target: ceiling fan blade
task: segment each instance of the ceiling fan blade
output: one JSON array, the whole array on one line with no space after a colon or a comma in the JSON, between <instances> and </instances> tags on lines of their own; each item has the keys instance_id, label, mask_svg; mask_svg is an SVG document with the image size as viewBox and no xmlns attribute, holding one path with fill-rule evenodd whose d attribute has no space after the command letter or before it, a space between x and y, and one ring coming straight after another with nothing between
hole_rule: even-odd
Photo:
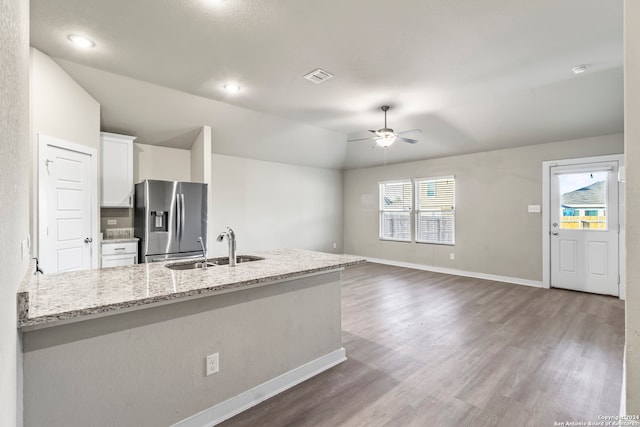
<instances>
[{"instance_id":1,"label":"ceiling fan blade","mask_svg":"<svg viewBox=\"0 0 640 427\"><path fill-rule=\"evenodd\" d=\"M377 134L377 131L375 130L368 130L369 132Z\"/></svg>"},{"instance_id":2,"label":"ceiling fan blade","mask_svg":"<svg viewBox=\"0 0 640 427\"><path fill-rule=\"evenodd\" d=\"M357 139L347 140L347 142L354 142L358 141L371 140L375 139L375 137L369 137L365 138L361 138Z\"/></svg>"},{"instance_id":3,"label":"ceiling fan blade","mask_svg":"<svg viewBox=\"0 0 640 427\"><path fill-rule=\"evenodd\" d=\"M406 135L414 133L422 133L422 130L420 129L410 129L412 130L407 130L395 133L399 136L403 135Z\"/></svg>"},{"instance_id":4,"label":"ceiling fan blade","mask_svg":"<svg viewBox=\"0 0 640 427\"><path fill-rule=\"evenodd\" d=\"M406 138L401 137L397 137L396 140L404 142L414 144L418 142L418 140Z\"/></svg>"}]
</instances>

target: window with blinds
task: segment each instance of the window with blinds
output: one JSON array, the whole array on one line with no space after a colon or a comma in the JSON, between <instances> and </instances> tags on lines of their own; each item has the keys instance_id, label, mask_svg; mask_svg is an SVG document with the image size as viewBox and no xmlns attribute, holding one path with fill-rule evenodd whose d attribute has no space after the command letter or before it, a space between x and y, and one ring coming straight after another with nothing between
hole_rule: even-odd
<instances>
[{"instance_id":1,"label":"window with blinds","mask_svg":"<svg viewBox=\"0 0 640 427\"><path fill-rule=\"evenodd\" d=\"M412 185L411 181L403 181L399 182L394 182L380 183L380 228L379 235L380 239L403 241L411 241L411 220L412 198Z\"/></svg>"},{"instance_id":2,"label":"window with blinds","mask_svg":"<svg viewBox=\"0 0 640 427\"><path fill-rule=\"evenodd\" d=\"M453 176L415 180L416 194L416 242L427 243L454 244L455 230L455 217L454 213L455 205L455 180Z\"/></svg>"}]
</instances>

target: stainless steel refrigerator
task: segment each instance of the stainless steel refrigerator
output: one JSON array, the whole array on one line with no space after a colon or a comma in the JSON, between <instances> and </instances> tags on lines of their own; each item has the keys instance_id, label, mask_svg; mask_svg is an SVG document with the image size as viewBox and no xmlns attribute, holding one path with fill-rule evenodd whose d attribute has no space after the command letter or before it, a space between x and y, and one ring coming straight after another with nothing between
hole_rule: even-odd
<instances>
[{"instance_id":1,"label":"stainless steel refrigerator","mask_svg":"<svg viewBox=\"0 0 640 427\"><path fill-rule=\"evenodd\" d=\"M146 180L135 185L135 203L134 220L135 236L140 239L138 259L140 263L166 260L170 259L202 256L202 248L197 238L201 237L206 249L207 239L207 184L187 182L150 180Z\"/></svg>"}]
</instances>

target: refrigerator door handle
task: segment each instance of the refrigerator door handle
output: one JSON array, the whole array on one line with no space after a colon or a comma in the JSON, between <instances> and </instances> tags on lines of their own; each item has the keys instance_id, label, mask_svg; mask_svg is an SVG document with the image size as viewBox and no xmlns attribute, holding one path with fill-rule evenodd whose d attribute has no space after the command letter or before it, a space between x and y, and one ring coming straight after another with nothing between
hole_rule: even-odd
<instances>
[{"instance_id":1,"label":"refrigerator door handle","mask_svg":"<svg viewBox=\"0 0 640 427\"><path fill-rule=\"evenodd\" d=\"M181 223L180 227L181 231L180 240L182 240L182 236L184 232L185 224L185 215L186 217L184 195L182 192L180 195L182 212L181 213Z\"/></svg>"},{"instance_id":2,"label":"refrigerator door handle","mask_svg":"<svg viewBox=\"0 0 640 427\"><path fill-rule=\"evenodd\" d=\"M176 197L176 239L180 241L181 235L181 216L182 212L180 204L180 194L177 194Z\"/></svg>"}]
</instances>

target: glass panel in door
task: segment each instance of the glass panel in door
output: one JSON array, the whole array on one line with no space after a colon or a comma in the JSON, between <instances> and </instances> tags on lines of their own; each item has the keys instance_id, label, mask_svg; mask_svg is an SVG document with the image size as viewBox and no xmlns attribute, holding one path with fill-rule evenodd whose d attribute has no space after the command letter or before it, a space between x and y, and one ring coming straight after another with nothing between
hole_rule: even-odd
<instances>
[{"instance_id":1,"label":"glass panel in door","mask_svg":"<svg viewBox=\"0 0 640 427\"><path fill-rule=\"evenodd\" d=\"M605 171L570 173L558 175L560 216L559 228L564 230L573 229L607 230L607 181L609 173Z\"/></svg>"}]
</instances>

